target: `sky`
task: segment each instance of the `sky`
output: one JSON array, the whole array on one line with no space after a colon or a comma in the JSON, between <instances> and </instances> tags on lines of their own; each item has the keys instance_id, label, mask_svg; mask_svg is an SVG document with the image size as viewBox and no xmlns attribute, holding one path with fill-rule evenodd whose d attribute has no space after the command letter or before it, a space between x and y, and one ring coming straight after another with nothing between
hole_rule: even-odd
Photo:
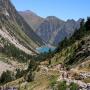
<instances>
[{"instance_id":1,"label":"sky","mask_svg":"<svg viewBox=\"0 0 90 90\"><path fill-rule=\"evenodd\" d=\"M44 18L48 16L55 16L61 19L65 20L69 19L73 19L78 20L80 18L87 18L87 16L90 16L90 0L11 0L14 5L18 11L21 11L30 10L42 17L44 17Z\"/></svg>"}]
</instances>

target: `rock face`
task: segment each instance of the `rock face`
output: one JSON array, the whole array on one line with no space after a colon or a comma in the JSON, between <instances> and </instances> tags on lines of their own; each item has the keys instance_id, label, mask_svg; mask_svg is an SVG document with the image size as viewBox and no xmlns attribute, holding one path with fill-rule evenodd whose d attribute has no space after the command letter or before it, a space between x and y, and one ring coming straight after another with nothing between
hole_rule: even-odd
<instances>
[{"instance_id":1,"label":"rock face","mask_svg":"<svg viewBox=\"0 0 90 90\"><path fill-rule=\"evenodd\" d=\"M72 19L73 20L68 20L63 24L65 25L61 25L63 26L59 28L58 31L58 32L54 39L52 43L56 43L54 44L56 45L66 37L68 38L73 34L75 30L80 28L80 25L81 19L77 21L76 21Z\"/></svg>"},{"instance_id":2,"label":"rock face","mask_svg":"<svg viewBox=\"0 0 90 90\"><path fill-rule=\"evenodd\" d=\"M49 43L53 41L58 32L58 29L64 25L64 21L60 20L56 17L52 16L50 16L46 18L43 22L38 28L36 31L37 34L47 43Z\"/></svg>"},{"instance_id":3,"label":"rock face","mask_svg":"<svg viewBox=\"0 0 90 90\"><path fill-rule=\"evenodd\" d=\"M33 12L29 10L26 11L20 11L19 13L26 21L33 29L35 31L43 21L45 19L37 15Z\"/></svg>"},{"instance_id":4,"label":"rock face","mask_svg":"<svg viewBox=\"0 0 90 90\"><path fill-rule=\"evenodd\" d=\"M24 51L28 51L28 48L31 52L35 52L34 48L38 47L39 46L43 45L43 42L38 35L35 34L32 29L25 21L18 13L15 8L10 1L11 0L0 0L0 36L1 36L6 39L11 43L13 44L20 49Z\"/></svg>"},{"instance_id":5,"label":"rock face","mask_svg":"<svg viewBox=\"0 0 90 90\"><path fill-rule=\"evenodd\" d=\"M43 18L42 20L42 18L38 16L34 13L30 11L25 11L27 12L23 11L25 12L20 12L20 14L23 18L24 16L25 21L34 28L34 30L36 33L38 35L47 43L54 45L58 45L58 43L64 39L66 37L70 37L74 32L74 31L80 27L80 23L81 19L77 21L73 20L74 19L65 21L58 19L60 18L58 18L54 16L48 16L47 18Z\"/></svg>"},{"instance_id":6,"label":"rock face","mask_svg":"<svg viewBox=\"0 0 90 90\"><path fill-rule=\"evenodd\" d=\"M73 34L76 29L79 29L80 25L80 22L81 20L76 21L72 19L73 20L67 20L66 22L57 18L53 16L48 16L50 17L47 17L44 21L39 27L36 31L37 34L45 41L47 42L45 43L49 43L55 45L59 45L57 44L65 38L65 37L69 37Z\"/></svg>"}]
</instances>

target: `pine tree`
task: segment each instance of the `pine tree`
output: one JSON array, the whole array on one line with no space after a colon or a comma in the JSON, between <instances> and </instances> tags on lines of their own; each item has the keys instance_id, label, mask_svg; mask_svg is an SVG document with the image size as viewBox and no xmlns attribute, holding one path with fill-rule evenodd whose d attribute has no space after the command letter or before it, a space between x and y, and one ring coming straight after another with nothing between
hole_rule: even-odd
<instances>
[{"instance_id":1,"label":"pine tree","mask_svg":"<svg viewBox=\"0 0 90 90\"><path fill-rule=\"evenodd\" d=\"M86 23L85 24L86 30L90 30L90 17L88 17Z\"/></svg>"}]
</instances>

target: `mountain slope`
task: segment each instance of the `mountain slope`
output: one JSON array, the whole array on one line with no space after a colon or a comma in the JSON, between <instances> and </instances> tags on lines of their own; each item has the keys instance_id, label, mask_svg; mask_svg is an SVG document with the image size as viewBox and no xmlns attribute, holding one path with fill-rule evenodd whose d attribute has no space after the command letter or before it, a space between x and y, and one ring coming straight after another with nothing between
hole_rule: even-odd
<instances>
[{"instance_id":1,"label":"mountain slope","mask_svg":"<svg viewBox=\"0 0 90 90\"><path fill-rule=\"evenodd\" d=\"M29 90L33 89L32 90L50 90L54 88L55 89L60 90L58 86L63 80L67 82L69 85L66 87L70 88L70 86L72 83L72 82L77 84L81 88L86 88L85 85L87 86L90 81L90 75L89 77L90 68L90 22L87 26L85 22L82 22L80 25L80 29L79 29L76 31L74 33L70 38L65 38L58 46L55 53L51 52L48 53L48 57L44 59L46 61L41 61L38 67L37 67L35 62L30 63L29 67L29 71L30 69L32 73L33 70L35 70L34 73L33 72L35 78L30 82L25 81L25 77L24 77L21 78L14 81L10 82L5 85L7 85L11 87L16 87L16 88L20 87L20 89L25 90L29 89ZM42 60L43 54L41 54L40 59L37 55L36 60L38 61ZM80 78L82 73L85 73L83 77L84 78ZM32 76L33 78L32 74L28 74L31 80ZM64 86L64 84L61 84L60 87ZM86 29L86 25L87 27L88 25L89 29ZM83 80L88 79L87 82ZM45 58L47 56L45 52ZM21 82L19 86L19 84L20 80ZM35 68L36 66L36 70ZM83 69L84 67L84 71ZM22 79L24 78L24 80ZM85 77L86 76L88 77ZM69 83L68 82L69 80Z\"/></svg>"},{"instance_id":2,"label":"mountain slope","mask_svg":"<svg viewBox=\"0 0 90 90\"><path fill-rule=\"evenodd\" d=\"M45 19L41 17L32 12L33 11L28 10L26 11L20 11L19 13L25 20L33 29L35 32L36 30L43 21Z\"/></svg>"},{"instance_id":3,"label":"mountain slope","mask_svg":"<svg viewBox=\"0 0 90 90\"><path fill-rule=\"evenodd\" d=\"M55 17L50 16L48 17L44 20L44 21L36 31L36 32L42 39L48 43L55 45L59 45L57 44L62 41L65 37L69 37L73 34L76 29L79 29L80 25L80 20L77 21L73 20L67 20L66 22L59 19Z\"/></svg>"},{"instance_id":4,"label":"mountain slope","mask_svg":"<svg viewBox=\"0 0 90 90\"><path fill-rule=\"evenodd\" d=\"M30 26L28 26L28 25L24 20L18 13L15 8L10 1L11 0L0 0L0 35L11 43L15 45L15 47L16 47L25 52L26 53L31 54L33 52L35 53L36 51L34 49L39 46L42 45L43 45L43 41L35 34Z\"/></svg>"},{"instance_id":5,"label":"mountain slope","mask_svg":"<svg viewBox=\"0 0 90 90\"><path fill-rule=\"evenodd\" d=\"M75 66L75 68L78 64L82 64L82 63L87 61L90 60L90 27L89 30L87 30L85 24L87 22L83 22L83 23L80 28L79 30L75 31L75 33L68 39L66 38L59 44L57 50L56 48L56 53L52 59L52 63L54 64L59 63L63 63L65 65L70 67ZM89 24L90 26L90 23Z\"/></svg>"},{"instance_id":6,"label":"mountain slope","mask_svg":"<svg viewBox=\"0 0 90 90\"><path fill-rule=\"evenodd\" d=\"M41 24L36 31L37 34L45 41L47 42L45 43L49 43L49 39L50 41L52 37L53 39L56 33L57 35L58 29L60 26L61 28L63 24L64 26L64 21L60 20L56 17L52 16L50 16L46 18L43 22L42 24L41 22Z\"/></svg>"},{"instance_id":7,"label":"mountain slope","mask_svg":"<svg viewBox=\"0 0 90 90\"><path fill-rule=\"evenodd\" d=\"M61 42L66 36L68 38L72 36L72 35L75 31L76 30L80 28L80 23L82 19L80 19L77 21L76 21L72 19L73 20L67 20L64 25L65 26L60 27L58 30L58 32L54 39L55 40L51 43L55 43L57 46L59 42Z\"/></svg>"},{"instance_id":8,"label":"mountain slope","mask_svg":"<svg viewBox=\"0 0 90 90\"><path fill-rule=\"evenodd\" d=\"M80 19L77 21L73 20L73 19L65 21L61 20L58 18L54 16L49 16L46 18L42 18L37 15L34 13L28 10L28 11L19 12L21 16L25 19L26 22L34 28L34 32L42 38L45 42L50 44L55 45L57 46L59 42L61 42L65 37L69 37L73 34L76 29L79 29L80 25L80 23L81 19Z\"/></svg>"}]
</instances>

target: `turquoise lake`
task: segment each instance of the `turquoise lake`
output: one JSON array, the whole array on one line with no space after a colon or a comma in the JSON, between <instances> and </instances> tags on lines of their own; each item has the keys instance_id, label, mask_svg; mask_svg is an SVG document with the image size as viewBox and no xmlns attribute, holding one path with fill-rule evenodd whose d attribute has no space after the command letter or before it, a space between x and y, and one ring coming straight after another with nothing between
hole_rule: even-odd
<instances>
[{"instance_id":1,"label":"turquoise lake","mask_svg":"<svg viewBox=\"0 0 90 90\"><path fill-rule=\"evenodd\" d=\"M56 49L54 47L50 47L44 46L42 47L36 48L37 51L41 53L48 52L50 51L48 50L54 51Z\"/></svg>"}]
</instances>

